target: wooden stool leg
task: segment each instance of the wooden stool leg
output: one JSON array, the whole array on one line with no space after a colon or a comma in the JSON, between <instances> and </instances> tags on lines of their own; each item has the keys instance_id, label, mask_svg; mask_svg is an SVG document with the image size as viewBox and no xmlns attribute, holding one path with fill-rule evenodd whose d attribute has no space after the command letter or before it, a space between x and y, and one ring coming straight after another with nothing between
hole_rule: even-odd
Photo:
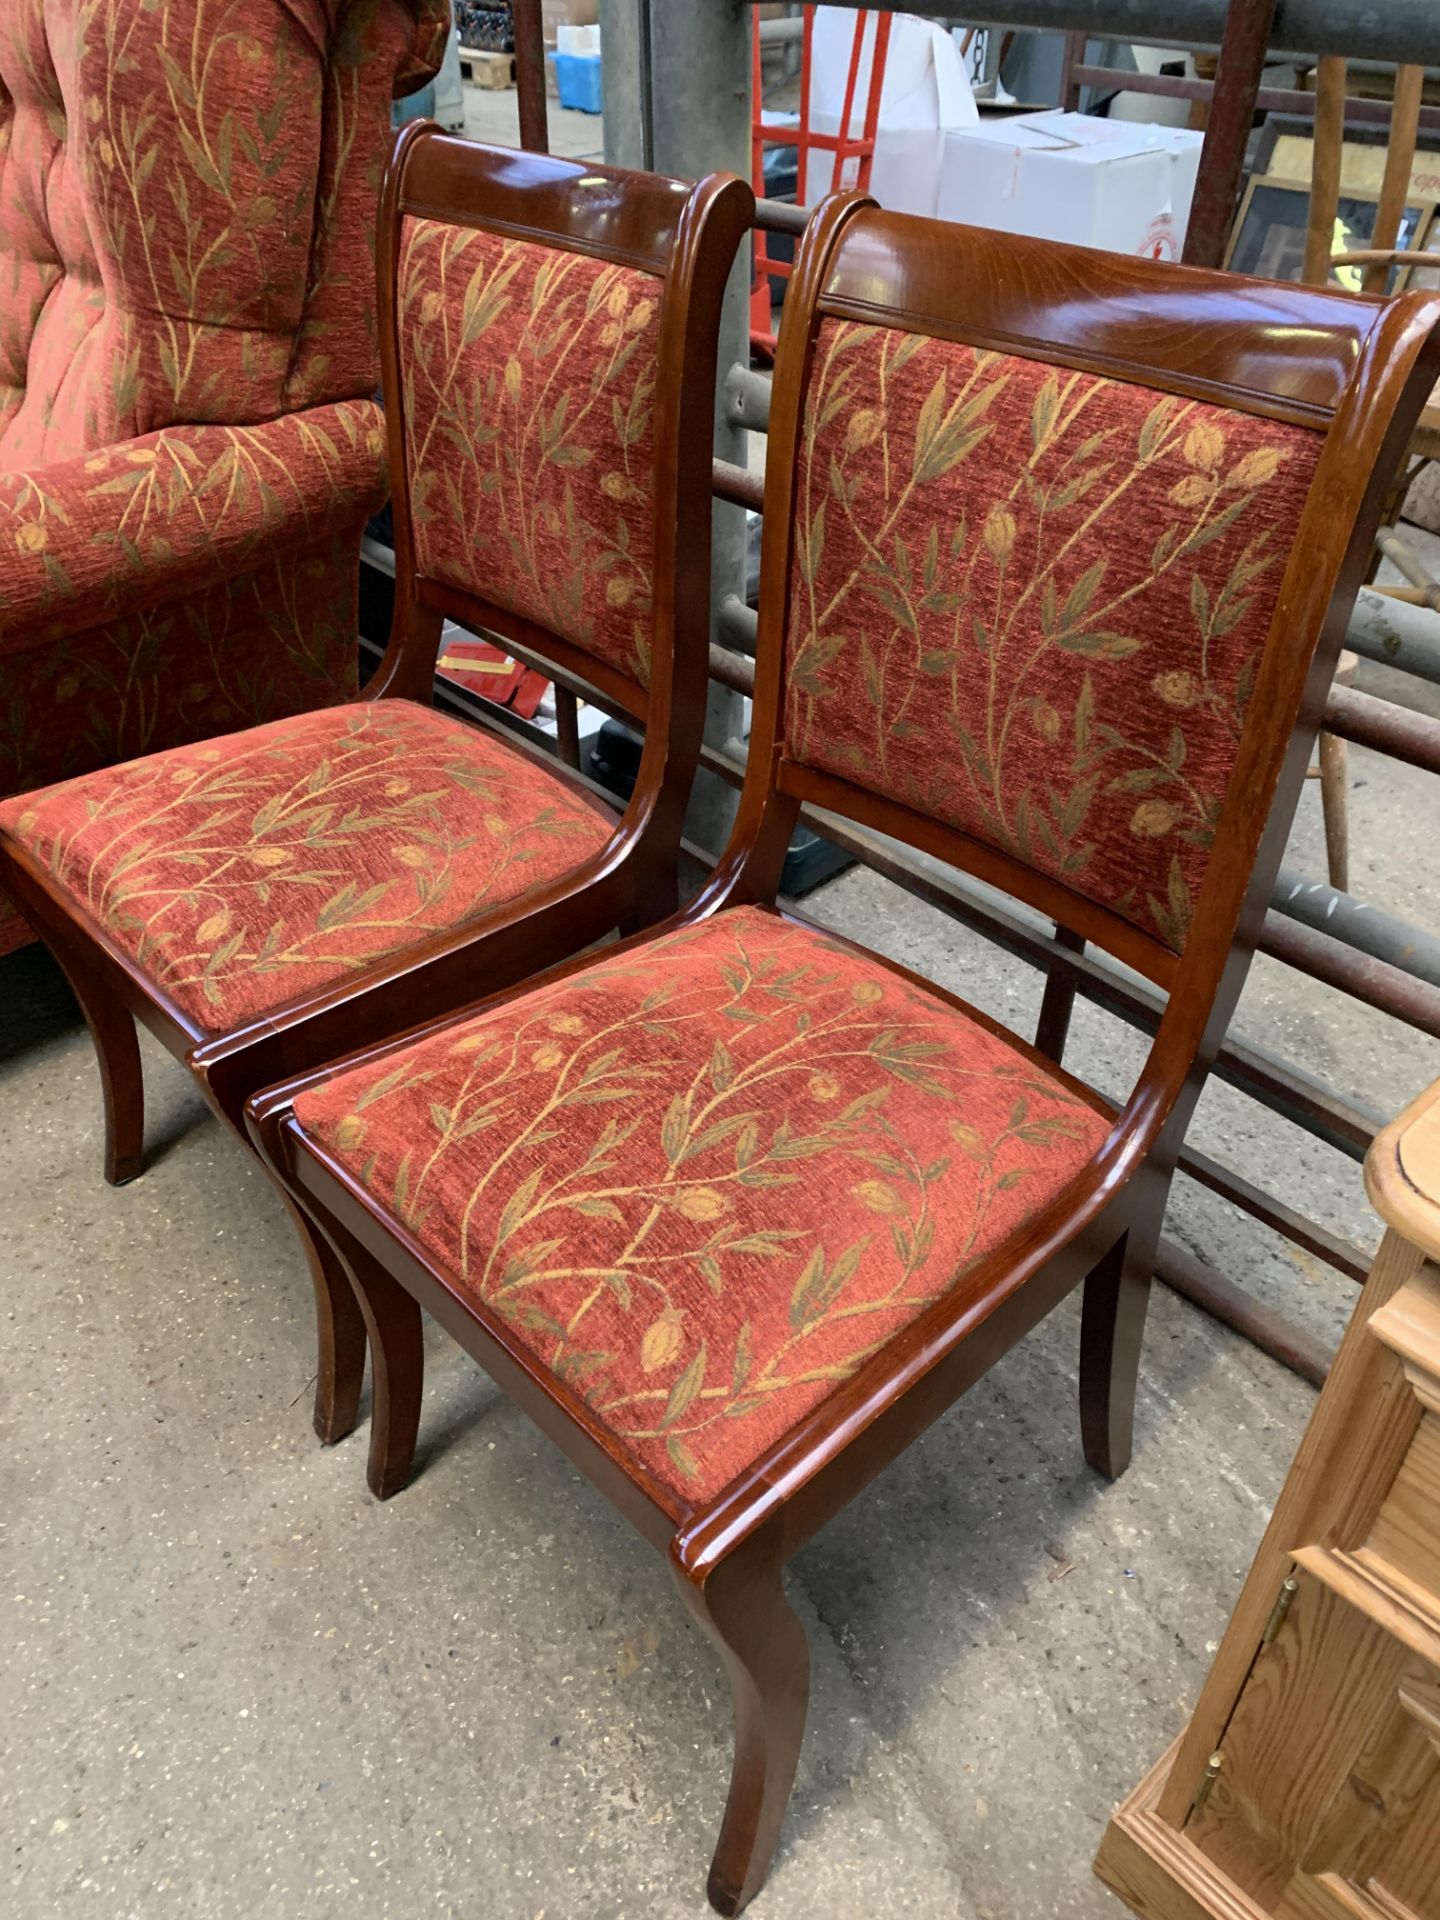
<instances>
[{"instance_id":1,"label":"wooden stool leg","mask_svg":"<svg viewBox=\"0 0 1440 1920\"><path fill-rule=\"evenodd\" d=\"M1348 744L1344 739L1322 731L1318 739L1318 754L1328 877L1330 885L1340 891L1348 891Z\"/></svg>"},{"instance_id":2,"label":"wooden stool leg","mask_svg":"<svg viewBox=\"0 0 1440 1920\"><path fill-rule=\"evenodd\" d=\"M1318 760L1329 884L1340 891L1348 891L1348 745L1344 740L1321 731L1318 738ZM1359 662L1358 657L1353 651L1341 650L1333 678L1335 685L1346 686L1353 684Z\"/></svg>"},{"instance_id":3,"label":"wooden stool leg","mask_svg":"<svg viewBox=\"0 0 1440 1920\"><path fill-rule=\"evenodd\" d=\"M317 1340L317 1376L313 1418L316 1433L324 1444L334 1444L348 1435L356 1425L363 1382L366 1348L366 1323L347 1269L331 1243L284 1191L281 1196L308 1257L315 1300Z\"/></svg>"},{"instance_id":4,"label":"wooden stool leg","mask_svg":"<svg viewBox=\"0 0 1440 1920\"><path fill-rule=\"evenodd\" d=\"M676 1566L674 1575L688 1609L723 1653L733 1697L735 1757L723 1821L707 1884L709 1902L721 1915L736 1915L762 1886L776 1846L791 1793L803 1737L808 1700L809 1658L805 1629L785 1597L778 1559L740 1549L701 1585Z\"/></svg>"},{"instance_id":5,"label":"wooden stool leg","mask_svg":"<svg viewBox=\"0 0 1440 1920\"><path fill-rule=\"evenodd\" d=\"M1086 1463L1110 1480L1118 1479L1129 1464L1132 1450L1134 1409L1145 1320L1153 1272L1155 1233L1137 1240L1135 1228L1117 1242L1084 1280L1079 1386L1082 1441Z\"/></svg>"},{"instance_id":6,"label":"wooden stool leg","mask_svg":"<svg viewBox=\"0 0 1440 1920\"><path fill-rule=\"evenodd\" d=\"M367 1478L372 1493L382 1502L405 1488L412 1476L424 1380L423 1330L420 1307L399 1283L347 1233L338 1240L368 1331L372 1368L372 1406Z\"/></svg>"}]
</instances>

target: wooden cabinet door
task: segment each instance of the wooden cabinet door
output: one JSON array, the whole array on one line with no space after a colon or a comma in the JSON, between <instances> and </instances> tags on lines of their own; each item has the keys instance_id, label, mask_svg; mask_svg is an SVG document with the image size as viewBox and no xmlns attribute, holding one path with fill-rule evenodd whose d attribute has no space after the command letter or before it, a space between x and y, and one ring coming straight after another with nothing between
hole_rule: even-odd
<instances>
[{"instance_id":1,"label":"wooden cabinet door","mask_svg":"<svg viewBox=\"0 0 1440 1920\"><path fill-rule=\"evenodd\" d=\"M1224 1759L1208 1793L1186 1822L1185 1836L1264 1912L1280 1920L1440 1920L1440 1674L1309 1572L1298 1571L1295 1597L1276 1635L1258 1654L1219 1746Z\"/></svg>"}]
</instances>

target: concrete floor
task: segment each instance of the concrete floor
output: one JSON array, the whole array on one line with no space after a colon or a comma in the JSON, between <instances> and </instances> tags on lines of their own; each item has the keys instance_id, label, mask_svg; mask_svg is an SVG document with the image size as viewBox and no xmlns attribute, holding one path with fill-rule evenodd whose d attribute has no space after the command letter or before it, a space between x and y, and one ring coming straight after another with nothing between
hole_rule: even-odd
<instances>
[{"instance_id":1,"label":"concrete floor","mask_svg":"<svg viewBox=\"0 0 1440 1920\"><path fill-rule=\"evenodd\" d=\"M172 1064L149 1042L151 1168L118 1193L99 1181L100 1111L88 1038L51 964L34 949L0 962L0 1255L6 1334L0 1449L8 1467L0 1546L9 1656L0 1675L0 1826L11 1852L0 1912L27 1920L664 1920L704 1912L704 1875L729 1769L728 1701L717 1659L681 1614L664 1567L453 1346L433 1339L420 1478L383 1509L364 1489L365 1430L324 1452L309 1433L310 1313L306 1274L274 1197ZM1303 1384L1161 1289L1147 1339L1135 1465L1111 1488L1083 1468L1074 1419L1076 1315L1059 1312L797 1559L790 1584L815 1654L811 1722L786 1837L757 1916L992 1920L1114 1920L1121 1911L1088 1868L1109 1811L1178 1729L1201 1681L1313 1398ZM1242 1029L1388 1112L1440 1071L1440 1048L1261 962L1244 997ZM1025 1026L1038 1003L1035 978L870 875L852 871L810 898L806 908ZM1351 791L1356 893L1426 924L1437 924L1432 794L1422 775L1356 751ZM1357 1240L1374 1239L1356 1166L1216 1087L1197 1118L1197 1141ZM1235 1279L1334 1338L1353 1292L1207 1195L1180 1187L1171 1228ZM1140 1057L1132 1034L1082 1010L1072 1056L1079 1070L1119 1092ZM1293 863L1321 872L1318 795L1309 789L1296 828ZM1360 683L1414 697L1413 686L1373 671Z\"/></svg>"},{"instance_id":2,"label":"concrete floor","mask_svg":"<svg viewBox=\"0 0 1440 1920\"><path fill-rule=\"evenodd\" d=\"M88 1040L49 964L33 950L0 963L0 1256L8 1334L0 1439L9 1472L1 1551L10 1653L0 1680L0 1825L13 1851L2 1909L16 1920L264 1920L463 1916L468 1920L632 1920L696 1914L728 1769L728 1702L719 1664L673 1600L666 1569L454 1347L436 1339L424 1420L425 1472L383 1509L363 1486L364 1430L327 1453L310 1436L308 1283L273 1196L195 1097L182 1070L150 1048L153 1166L118 1193L98 1181L98 1105ZM1058 1314L797 1560L791 1586L815 1648L814 1704L796 1801L771 1884L755 1911L780 1920L827 1913L1031 1920L1112 1911L1088 1866L1109 1809L1181 1724L1311 1401L1301 1384L1163 1293L1149 1334L1138 1459L1114 1489L1083 1469L1074 1431L1074 1315ZM852 876L818 899L914 956L930 935Z\"/></svg>"},{"instance_id":3,"label":"concrete floor","mask_svg":"<svg viewBox=\"0 0 1440 1920\"><path fill-rule=\"evenodd\" d=\"M469 85L464 88L465 134L472 139L513 146L519 143L518 96L514 89L488 90ZM603 161L603 116L561 107L553 94L548 99L548 127L550 151L563 157Z\"/></svg>"}]
</instances>

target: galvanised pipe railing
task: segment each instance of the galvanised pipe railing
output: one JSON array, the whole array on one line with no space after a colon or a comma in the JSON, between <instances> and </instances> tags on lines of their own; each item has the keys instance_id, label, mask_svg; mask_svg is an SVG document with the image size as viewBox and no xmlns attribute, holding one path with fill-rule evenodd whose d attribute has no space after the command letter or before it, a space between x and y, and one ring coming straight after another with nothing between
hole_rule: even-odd
<instances>
[{"instance_id":1,"label":"galvanised pipe railing","mask_svg":"<svg viewBox=\"0 0 1440 1920\"><path fill-rule=\"evenodd\" d=\"M1434 64L1440 57L1437 41L1435 0L1279 0L1265 40L1272 54L1316 55L1322 53L1381 62ZM1228 0L992 0L993 12L986 12L987 23L1017 30L1083 31L1087 37L1165 46L1215 46L1221 43L1232 7ZM977 9L971 0L925 0L924 14L971 23ZM893 0L837 0L844 6L902 8Z\"/></svg>"}]
</instances>

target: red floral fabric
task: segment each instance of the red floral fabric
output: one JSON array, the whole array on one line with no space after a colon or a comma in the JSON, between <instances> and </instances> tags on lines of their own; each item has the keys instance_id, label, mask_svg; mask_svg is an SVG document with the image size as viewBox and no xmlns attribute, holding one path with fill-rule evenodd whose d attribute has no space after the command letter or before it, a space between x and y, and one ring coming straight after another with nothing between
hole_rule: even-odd
<instances>
[{"instance_id":1,"label":"red floral fabric","mask_svg":"<svg viewBox=\"0 0 1440 1920\"><path fill-rule=\"evenodd\" d=\"M225 1031L529 891L598 853L614 832L615 818L542 766L475 729L406 701L384 700L309 713L108 769L0 804L0 832L27 848L86 915L138 963L171 1001L207 1031Z\"/></svg>"},{"instance_id":2,"label":"red floral fabric","mask_svg":"<svg viewBox=\"0 0 1440 1920\"><path fill-rule=\"evenodd\" d=\"M354 694L358 529L384 498L383 424L372 401L342 402L251 428L175 428L50 467L0 475L0 795L50 784L88 769ZM0 900L0 956L31 937L22 919Z\"/></svg>"},{"instance_id":3,"label":"red floral fabric","mask_svg":"<svg viewBox=\"0 0 1440 1920\"><path fill-rule=\"evenodd\" d=\"M1111 1124L1033 1055L826 935L751 908L727 911L334 1078L297 1099L300 1126L346 1165L473 1299L582 1399L629 1452L687 1504L702 1505L987 1253L1002 1245L1094 1156Z\"/></svg>"},{"instance_id":4,"label":"red floral fabric","mask_svg":"<svg viewBox=\"0 0 1440 1920\"><path fill-rule=\"evenodd\" d=\"M0 656L33 652L42 643L77 627L105 625L130 613L198 592L227 576L313 545L345 527L356 531L385 500L384 427L380 409L370 400L337 403L251 427L175 427L46 467L0 471Z\"/></svg>"},{"instance_id":5,"label":"red floral fabric","mask_svg":"<svg viewBox=\"0 0 1440 1920\"><path fill-rule=\"evenodd\" d=\"M384 453L372 394L378 380L373 263L378 176L390 144L389 94L417 87L439 66L450 10L441 0L8 0L0 9L0 795L42 785L112 759L353 694L359 529L384 496ZM0 900L0 955L30 936Z\"/></svg>"},{"instance_id":6,"label":"red floral fabric","mask_svg":"<svg viewBox=\"0 0 1440 1920\"><path fill-rule=\"evenodd\" d=\"M1109 380L877 327L826 320L817 343L802 439L789 603L786 753L960 828L1120 914L1176 951L1183 946L1239 742L1254 676L1322 440L1317 433Z\"/></svg>"},{"instance_id":7,"label":"red floral fabric","mask_svg":"<svg viewBox=\"0 0 1440 1920\"><path fill-rule=\"evenodd\" d=\"M429 220L406 218L402 242L399 301L408 458L420 571L477 593L581 647L642 685L648 681L653 551L653 404L662 282L650 274L527 242Z\"/></svg>"},{"instance_id":8,"label":"red floral fabric","mask_svg":"<svg viewBox=\"0 0 1440 1920\"><path fill-rule=\"evenodd\" d=\"M42 464L181 422L267 420L285 408L368 393L377 383L372 232L379 171L388 147L391 88L421 84L443 47L440 0L165 0L10 0L0 14L0 467Z\"/></svg>"},{"instance_id":9,"label":"red floral fabric","mask_svg":"<svg viewBox=\"0 0 1440 1920\"><path fill-rule=\"evenodd\" d=\"M22 655L0 653L0 792L68 779L89 767L162 750L214 733L332 701L355 683L358 580L353 529L223 578L178 600L126 616L105 627L61 635ZM34 938L24 919L0 896L0 957Z\"/></svg>"}]
</instances>

